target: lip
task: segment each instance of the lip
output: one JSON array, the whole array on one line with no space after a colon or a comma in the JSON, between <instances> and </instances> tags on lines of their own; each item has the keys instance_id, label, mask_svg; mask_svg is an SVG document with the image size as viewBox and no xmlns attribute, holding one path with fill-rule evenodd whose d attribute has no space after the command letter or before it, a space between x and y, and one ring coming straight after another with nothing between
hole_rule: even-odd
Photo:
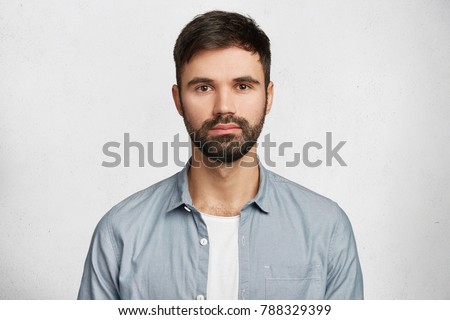
<instances>
[{"instance_id":1,"label":"lip","mask_svg":"<svg viewBox=\"0 0 450 320\"><path fill-rule=\"evenodd\" d=\"M228 134L237 132L241 130L241 129L237 124L231 123L227 123L229 124L219 124L213 127L210 131L215 134Z\"/></svg>"}]
</instances>

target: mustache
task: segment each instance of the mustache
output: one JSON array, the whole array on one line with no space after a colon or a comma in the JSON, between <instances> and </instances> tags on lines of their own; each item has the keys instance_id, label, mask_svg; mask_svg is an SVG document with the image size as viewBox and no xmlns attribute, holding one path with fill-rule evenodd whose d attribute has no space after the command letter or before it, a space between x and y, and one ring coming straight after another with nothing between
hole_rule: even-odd
<instances>
[{"instance_id":1,"label":"mustache","mask_svg":"<svg viewBox=\"0 0 450 320\"><path fill-rule=\"evenodd\" d=\"M247 128L249 127L249 123L245 118L233 116L234 115L228 115L224 116L219 116L213 119L204 121L202 125L201 130L205 130L207 131L211 129L215 126L219 124L223 124L234 123L238 125L239 127L243 128Z\"/></svg>"}]
</instances>

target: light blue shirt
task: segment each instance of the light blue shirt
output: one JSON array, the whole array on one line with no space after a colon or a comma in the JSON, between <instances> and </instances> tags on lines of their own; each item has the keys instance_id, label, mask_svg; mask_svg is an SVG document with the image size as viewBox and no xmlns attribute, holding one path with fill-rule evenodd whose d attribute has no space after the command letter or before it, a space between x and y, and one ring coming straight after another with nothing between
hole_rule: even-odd
<instances>
[{"instance_id":1,"label":"light blue shirt","mask_svg":"<svg viewBox=\"0 0 450 320\"><path fill-rule=\"evenodd\" d=\"M336 203L272 172L260 165L260 185L257 195L242 208L239 229L239 299L363 299L363 280L354 237L351 225L346 215ZM101 220L95 229L86 261L78 299L207 299L207 287L209 254L208 231L199 211L193 205L188 189L187 173L189 169L189 164L182 171L127 198L111 209Z\"/></svg>"}]
</instances>

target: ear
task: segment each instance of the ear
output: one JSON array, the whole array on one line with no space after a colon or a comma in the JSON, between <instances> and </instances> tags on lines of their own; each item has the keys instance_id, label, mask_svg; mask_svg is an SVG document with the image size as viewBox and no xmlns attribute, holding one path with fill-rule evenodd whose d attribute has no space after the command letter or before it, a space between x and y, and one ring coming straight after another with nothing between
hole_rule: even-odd
<instances>
[{"instance_id":1,"label":"ear","mask_svg":"<svg viewBox=\"0 0 450 320\"><path fill-rule=\"evenodd\" d=\"M274 92L274 85L272 81L270 81L267 87L266 93L267 91L267 95L266 99L267 99L266 113L267 115L270 111L272 107L273 96Z\"/></svg>"},{"instance_id":2,"label":"ear","mask_svg":"<svg viewBox=\"0 0 450 320\"><path fill-rule=\"evenodd\" d=\"M174 84L172 87L172 96L177 110L180 115L183 116L182 104L180 98L180 94L179 90L180 90L178 86Z\"/></svg>"}]
</instances>

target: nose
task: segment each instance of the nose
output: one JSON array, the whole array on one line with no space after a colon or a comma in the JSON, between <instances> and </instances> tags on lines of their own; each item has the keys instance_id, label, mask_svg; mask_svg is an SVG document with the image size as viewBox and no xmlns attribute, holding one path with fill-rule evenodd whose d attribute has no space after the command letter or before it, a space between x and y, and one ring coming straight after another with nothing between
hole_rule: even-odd
<instances>
[{"instance_id":1,"label":"nose","mask_svg":"<svg viewBox=\"0 0 450 320\"><path fill-rule=\"evenodd\" d=\"M217 116L218 115L236 114L236 109L235 104L232 93L228 90L224 89L222 90L218 90L216 96L213 113Z\"/></svg>"}]
</instances>

